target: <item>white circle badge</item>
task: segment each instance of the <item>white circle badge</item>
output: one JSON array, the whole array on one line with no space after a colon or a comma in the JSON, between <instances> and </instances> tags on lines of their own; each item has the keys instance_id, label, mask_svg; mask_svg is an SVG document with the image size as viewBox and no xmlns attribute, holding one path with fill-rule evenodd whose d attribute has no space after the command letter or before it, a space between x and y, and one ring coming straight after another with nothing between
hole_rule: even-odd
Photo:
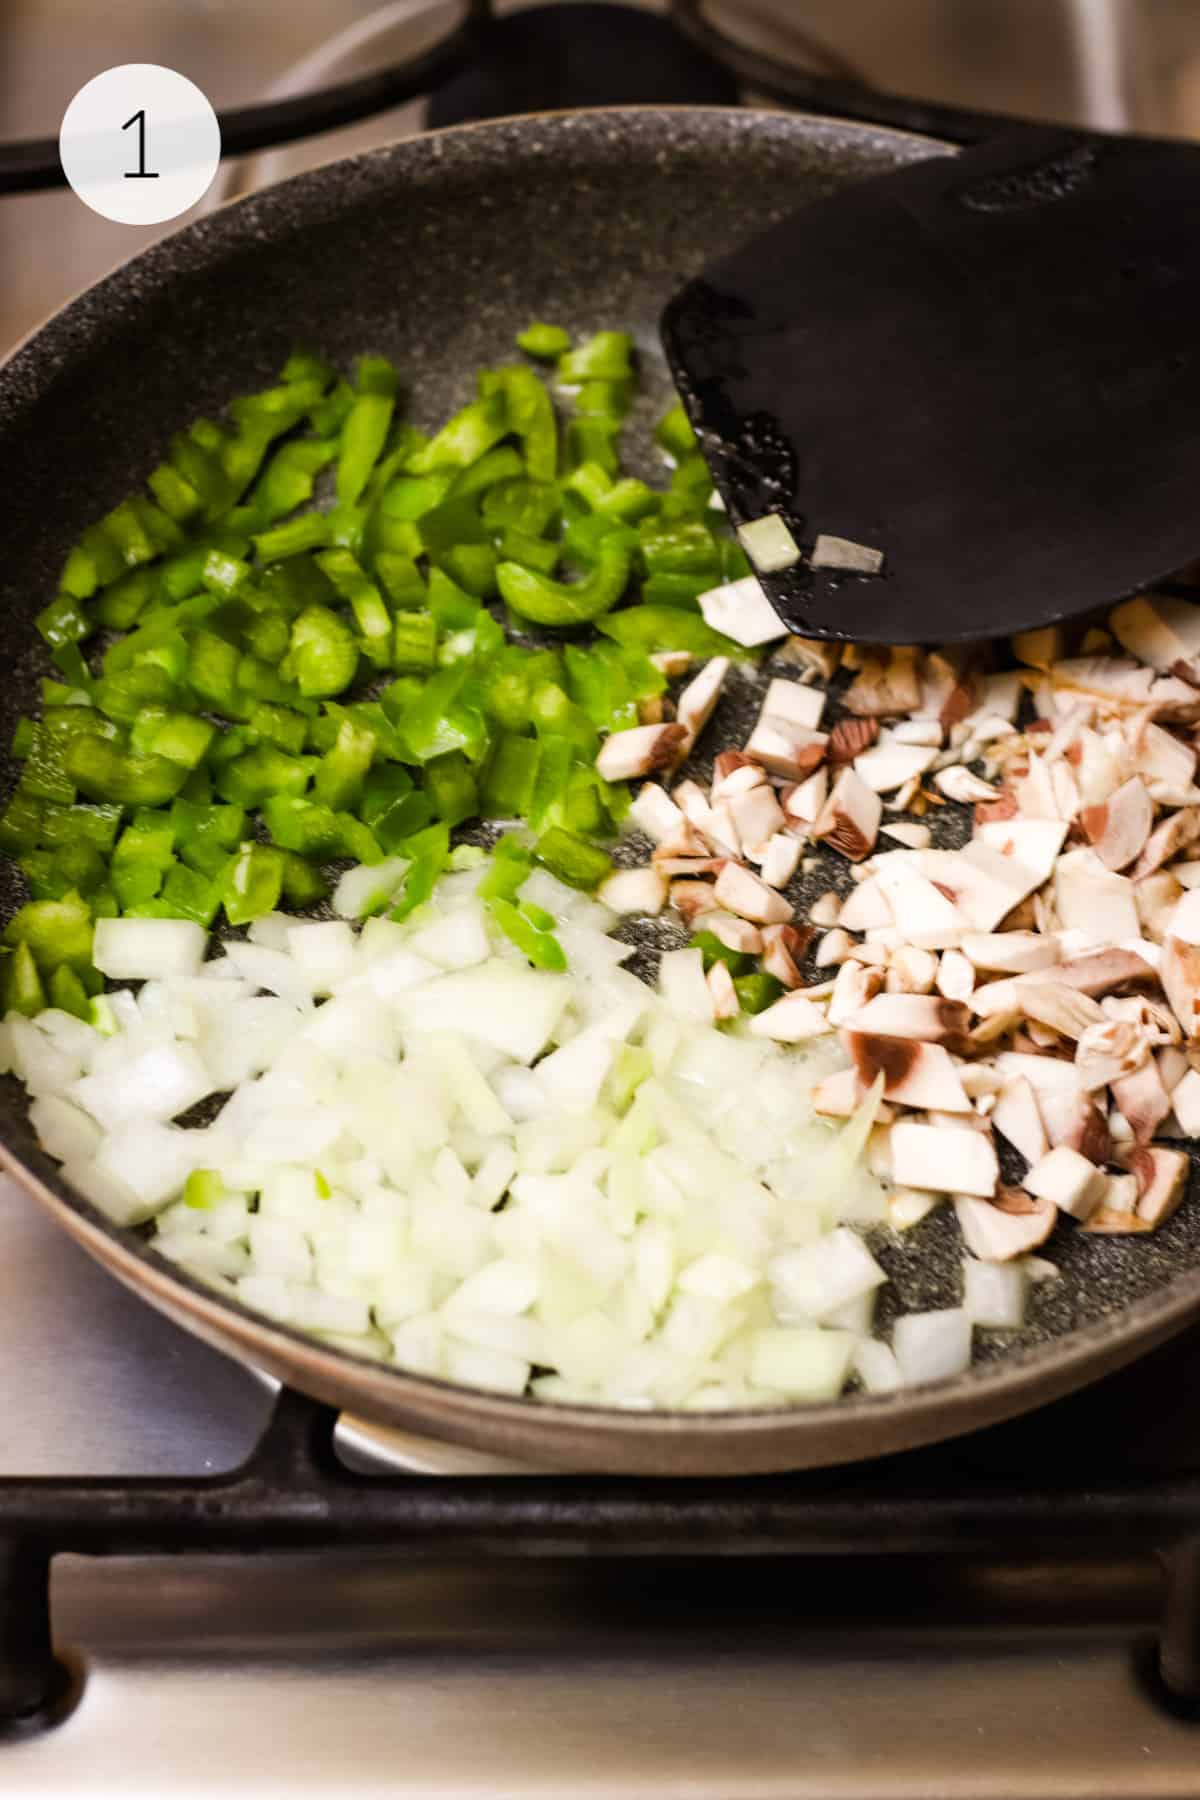
<instances>
[{"instance_id":1,"label":"white circle badge","mask_svg":"<svg viewBox=\"0 0 1200 1800\"><path fill-rule=\"evenodd\" d=\"M155 64L127 64L108 69L85 84L69 103L60 128L59 149L63 170L72 189L93 211L115 222L141 225L165 222L187 211L203 197L216 174L220 158L220 128L216 113L202 90L176 71Z\"/></svg>"}]
</instances>

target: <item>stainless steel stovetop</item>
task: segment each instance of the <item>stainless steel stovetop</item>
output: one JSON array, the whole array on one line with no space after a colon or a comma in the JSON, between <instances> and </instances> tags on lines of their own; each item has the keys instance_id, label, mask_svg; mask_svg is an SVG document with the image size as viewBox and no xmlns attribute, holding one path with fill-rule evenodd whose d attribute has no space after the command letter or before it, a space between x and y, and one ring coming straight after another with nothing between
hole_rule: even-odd
<instances>
[{"instance_id":1,"label":"stainless steel stovetop","mask_svg":"<svg viewBox=\"0 0 1200 1800\"><path fill-rule=\"evenodd\" d=\"M0 1791L7 1800L235 1796L531 1796L711 1800L1050 1800L1050 1796L1193 1797L1200 1794L1200 1727L1171 1719L1143 1692L1135 1650L1156 1619L1160 1575L1144 1544L1115 1541L1104 1561L994 1564L888 1559L884 1542L861 1561L514 1562L468 1566L375 1554L57 1561L53 1596L60 1649L82 1679L76 1709L50 1734L0 1746ZM0 1474L197 1474L232 1468L253 1445L271 1405L269 1386L179 1332L97 1269L10 1184L0 1182L0 1379Z\"/></svg>"}]
</instances>

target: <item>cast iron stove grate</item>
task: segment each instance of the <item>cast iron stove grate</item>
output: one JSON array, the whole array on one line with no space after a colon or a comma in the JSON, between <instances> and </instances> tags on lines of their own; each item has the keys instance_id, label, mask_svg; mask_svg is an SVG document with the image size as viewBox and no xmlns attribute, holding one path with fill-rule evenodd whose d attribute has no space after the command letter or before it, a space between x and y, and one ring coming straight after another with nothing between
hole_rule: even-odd
<instances>
[{"instance_id":1,"label":"cast iron stove grate","mask_svg":"<svg viewBox=\"0 0 1200 1800\"><path fill-rule=\"evenodd\" d=\"M440 1557L480 1565L511 1559L802 1559L924 1559L957 1565L1043 1557L1086 1565L1152 1549L1164 1562L1163 1605L1157 1639L1139 1657L1139 1679L1175 1716L1200 1722L1200 1431L1193 1397L1200 1392L1200 1332L1193 1332L1095 1387L1016 1421L939 1446L854 1466L774 1477L675 1481L564 1475L461 1477L362 1474L347 1468L334 1449L335 1412L285 1389L256 1448L239 1469L198 1478L9 1478L0 1480L0 1738L43 1730L62 1716L69 1677L56 1658L50 1606L50 1568L56 1553L96 1556L258 1555L376 1549L416 1561Z\"/></svg>"}]
</instances>

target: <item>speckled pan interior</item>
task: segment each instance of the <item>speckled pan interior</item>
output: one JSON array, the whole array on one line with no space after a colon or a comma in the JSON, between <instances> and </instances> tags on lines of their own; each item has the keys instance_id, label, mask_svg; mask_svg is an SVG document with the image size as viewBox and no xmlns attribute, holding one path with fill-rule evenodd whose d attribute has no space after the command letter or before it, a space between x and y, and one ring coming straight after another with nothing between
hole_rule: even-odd
<instances>
[{"instance_id":1,"label":"speckled pan interior","mask_svg":"<svg viewBox=\"0 0 1200 1800\"><path fill-rule=\"evenodd\" d=\"M294 344L305 343L347 363L367 349L391 356L407 377L417 422L431 426L464 400L474 368L510 355L514 331L532 317L548 317L581 334L609 324L633 327L642 353L646 393L630 426L632 448L650 471L647 425L668 395L655 324L668 295L707 260L801 203L939 148L923 140L827 121L744 111L636 109L501 122L428 136L318 169L185 228L89 291L44 326L0 371L0 493L3 497L0 745L33 702L44 665L32 624L77 533L147 475L180 425L269 380ZM135 1233L118 1232L68 1189L33 1141L19 1084L0 1080L0 1136L9 1165L71 1232L128 1284L208 1340L356 1413L550 1465L669 1474L744 1473L853 1460L963 1431L1057 1396L1148 1348L1200 1311L1200 1205L1193 1200L1154 1238L1110 1239L1064 1233L1053 1249L1064 1276L1037 1289L1030 1328L1016 1341L985 1340L975 1369L959 1380L883 1400L851 1395L835 1407L719 1416L647 1415L547 1406L470 1392L365 1362L264 1322L168 1269ZM903 1241L880 1246L901 1309L955 1303L961 1250L951 1219L934 1214ZM722 705L731 733L754 702L744 686ZM7 917L21 896L10 870L0 873L0 905Z\"/></svg>"}]
</instances>

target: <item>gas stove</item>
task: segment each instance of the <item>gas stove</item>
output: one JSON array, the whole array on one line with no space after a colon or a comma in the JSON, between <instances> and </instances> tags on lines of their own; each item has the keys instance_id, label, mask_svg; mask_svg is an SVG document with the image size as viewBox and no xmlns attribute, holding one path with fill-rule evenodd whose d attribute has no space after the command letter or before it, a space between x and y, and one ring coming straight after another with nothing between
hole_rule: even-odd
<instances>
[{"instance_id":1,"label":"gas stove","mask_svg":"<svg viewBox=\"0 0 1200 1800\"><path fill-rule=\"evenodd\" d=\"M1066 1403L959 1442L854 1468L748 1481L655 1483L531 1473L370 1432L231 1364L136 1302L62 1236L9 1184L0 1184L0 1238L5 1245L0 1353L6 1388L0 1450L0 1792L25 1796L274 1794L771 1797L1193 1796L1200 1792L1200 1437L1193 1397L1200 1385L1200 1333Z\"/></svg>"},{"instance_id":2,"label":"gas stove","mask_svg":"<svg viewBox=\"0 0 1200 1800\"><path fill-rule=\"evenodd\" d=\"M1105 1383L1028 1418L954 1443L857 1467L750 1481L647 1483L531 1471L343 1419L222 1358L117 1287L7 1182L0 1188L0 1792L17 1800L152 1795L540 1796L712 1800L956 1800L1200 1796L1200 1332ZM841 8L732 1L676 15L739 16L738 53L693 32L703 81L783 102L795 58L831 103L879 109L860 84L862 45L828 56ZM336 133L256 154L223 177L220 198L338 152L497 106L478 66L464 64L438 100L409 98ZM350 81L420 51L409 5L389 5L275 80L276 97ZM1159 122L1127 109L1113 60L1116 7L1084 3L1040 10L1100 30L1058 115L1112 125ZM987 126L961 104L1022 111L1021 94L988 81L926 88L955 110L891 117L962 134ZM879 32L895 32L895 7L871 6ZM1046 62L1029 82L1029 111L1041 107ZM926 31L943 6L927 0L912 9ZM972 31L1000 10L973 0ZM107 237L101 264L134 247ZM57 196L8 205L55 209Z\"/></svg>"}]
</instances>

